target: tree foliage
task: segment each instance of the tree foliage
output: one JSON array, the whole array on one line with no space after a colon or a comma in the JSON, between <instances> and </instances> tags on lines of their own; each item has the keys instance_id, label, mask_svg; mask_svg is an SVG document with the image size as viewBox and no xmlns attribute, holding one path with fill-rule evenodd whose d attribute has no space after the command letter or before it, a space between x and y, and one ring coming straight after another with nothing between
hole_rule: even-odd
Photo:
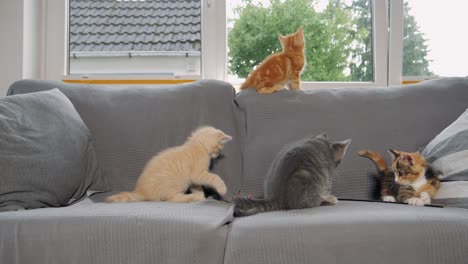
<instances>
[{"instance_id":1,"label":"tree foliage","mask_svg":"<svg viewBox=\"0 0 468 264\"><path fill-rule=\"evenodd\" d=\"M403 46L404 44L403 52L403 76L430 76L435 75L429 69L429 61L427 57L429 49L426 43L427 41L423 34L420 30L414 17L410 13L410 9L407 2L405 2L404 7L404 39Z\"/></svg>"},{"instance_id":2,"label":"tree foliage","mask_svg":"<svg viewBox=\"0 0 468 264\"><path fill-rule=\"evenodd\" d=\"M234 10L238 17L233 22L233 26L228 35L229 61L229 72L243 78L247 77L251 70L270 54L280 51L281 47L278 38L279 34L287 35L296 31L299 26L303 26L306 44L306 57L307 65L300 79L307 81L372 81L373 77L371 10L370 1L366 0L355 0L348 6L339 0L329 0L327 6L318 12L315 0L270 0L270 4L266 6L255 4L250 0L244 0L242 5ZM404 63L403 67L405 75L426 75L431 73L428 68L426 40L419 29L414 18L409 13L409 8L405 4L405 38Z\"/></svg>"},{"instance_id":3,"label":"tree foliage","mask_svg":"<svg viewBox=\"0 0 468 264\"><path fill-rule=\"evenodd\" d=\"M347 8L356 19L356 30L352 32L355 41L353 49L351 53L351 60L349 64L351 80L356 81L373 81L373 62L372 29L371 2L367 0L358 0L360 1L355 1Z\"/></svg>"},{"instance_id":4,"label":"tree foliage","mask_svg":"<svg viewBox=\"0 0 468 264\"><path fill-rule=\"evenodd\" d=\"M331 80L344 80L345 76L343 72L346 66L346 60L349 54L348 46L352 40L347 26L341 26L352 24L352 19L339 3L329 5L322 13L315 12L313 0L293 0L287 1L271 0L268 7L253 4L249 1L244 1L245 5L235 10L239 15L228 35L228 44L230 56L229 67L230 72L245 78L251 70L266 57L272 53L280 51L281 47L278 38L279 34L287 35L295 32L299 26L303 26L306 44L306 58L307 64L302 76L302 80L326 81Z\"/></svg>"}]
</instances>

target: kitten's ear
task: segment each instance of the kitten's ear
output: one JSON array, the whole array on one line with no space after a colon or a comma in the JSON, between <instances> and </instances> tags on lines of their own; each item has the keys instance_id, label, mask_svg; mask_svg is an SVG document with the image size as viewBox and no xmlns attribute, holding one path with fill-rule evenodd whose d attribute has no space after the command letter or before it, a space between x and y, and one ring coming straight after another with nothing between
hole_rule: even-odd
<instances>
[{"instance_id":1,"label":"kitten's ear","mask_svg":"<svg viewBox=\"0 0 468 264\"><path fill-rule=\"evenodd\" d=\"M285 39L286 38L282 35L278 35L278 38L280 42L282 48L284 49L285 45L284 43Z\"/></svg>"},{"instance_id":2,"label":"kitten's ear","mask_svg":"<svg viewBox=\"0 0 468 264\"><path fill-rule=\"evenodd\" d=\"M320 133L320 134L315 137L318 138L328 139L328 136L326 132L324 132Z\"/></svg>"},{"instance_id":3,"label":"kitten's ear","mask_svg":"<svg viewBox=\"0 0 468 264\"><path fill-rule=\"evenodd\" d=\"M222 142L221 140L222 144L223 144L232 140L232 136L230 136L226 134L223 133L222 138Z\"/></svg>"},{"instance_id":4,"label":"kitten's ear","mask_svg":"<svg viewBox=\"0 0 468 264\"><path fill-rule=\"evenodd\" d=\"M302 25L301 25L298 30L297 32L300 34L303 34L303 30Z\"/></svg>"},{"instance_id":5,"label":"kitten's ear","mask_svg":"<svg viewBox=\"0 0 468 264\"><path fill-rule=\"evenodd\" d=\"M400 152L392 149L388 149L389 152L392 158L393 159L394 159L398 158L401 154Z\"/></svg>"},{"instance_id":6,"label":"kitten's ear","mask_svg":"<svg viewBox=\"0 0 468 264\"><path fill-rule=\"evenodd\" d=\"M284 36L280 34L279 36L278 34L278 39L279 39L282 46L284 45L284 40L285 42L286 37L284 37Z\"/></svg>"},{"instance_id":7,"label":"kitten's ear","mask_svg":"<svg viewBox=\"0 0 468 264\"><path fill-rule=\"evenodd\" d=\"M347 140L336 142L333 143L332 146L334 152L334 156L335 162L339 162L344 156L349 145L351 141L351 139L347 139Z\"/></svg>"}]
</instances>

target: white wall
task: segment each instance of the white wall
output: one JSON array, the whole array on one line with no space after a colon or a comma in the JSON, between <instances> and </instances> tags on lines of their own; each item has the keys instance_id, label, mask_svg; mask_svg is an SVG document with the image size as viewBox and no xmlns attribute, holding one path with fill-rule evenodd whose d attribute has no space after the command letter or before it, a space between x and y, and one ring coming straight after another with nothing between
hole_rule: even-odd
<instances>
[{"instance_id":1,"label":"white wall","mask_svg":"<svg viewBox=\"0 0 468 264\"><path fill-rule=\"evenodd\" d=\"M40 17L41 7L41 0L0 0L0 32L1 36L0 45L0 96L4 96L8 88L14 81L26 78L40 78L41 74L41 21Z\"/></svg>"},{"instance_id":2,"label":"white wall","mask_svg":"<svg viewBox=\"0 0 468 264\"><path fill-rule=\"evenodd\" d=\"M8 88L11 83L22 78L23 68L23 5L23 1L13 0L0 0L0 33L1 37L0 44L0 96L4 96Z\"/></svg>"}]
</instances>

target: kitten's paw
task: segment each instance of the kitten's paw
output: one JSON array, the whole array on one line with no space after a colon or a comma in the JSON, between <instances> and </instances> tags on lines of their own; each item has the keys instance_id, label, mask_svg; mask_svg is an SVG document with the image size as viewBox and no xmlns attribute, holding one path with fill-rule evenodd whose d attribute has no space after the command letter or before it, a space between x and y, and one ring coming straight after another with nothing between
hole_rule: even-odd
<instances>
[{"instance_id":1,"label":"kitten's paw","mask_svg":"<svg viewBox=\"0 0 468 264\"><path fill-rule=\"evenodd\" d=\"M297 91L301 90L300 84L296 84L298 85L292 85L292 89L290 90Z\"/></svg>"},{"instance_id":2,"label":"kitten's paw","mask_svg":"<svg viewBox=\"0 0 468 264\"><path fill-rule=\"evenodd\" d=\"M338 199L334 196L332 195L328 195L326 196L322 196L322 200L323 200L321 204L322 205L336 205L338 203Z\"/></svg>"},{"instance_id":3,"label":"kitten's paw","mask_svg":"<svg viewBox=\"0 0 468 264\"><path fill-rule=\"evenodd\" d=\"M419 198L413 197L414 198L409 198L407 201L407 202L409 205L420 206L424 206L424 204L425 204L423 200Z\"/></svg>"},{"instance_id":4,"label":"kitten's paw","mask_svg":"<svg viewBox=\"0 0 468 264\"><path fill-rule=\"evenodd\" d=\"M423 192L420 194L420 198L424 203L424 204L428 205L431 204L431 198L427 192Z\"/></svg>"},{"instance_id":5,"label":"kitten's paw","mask_svg":"<svg viewBox=\"0 0 468 264\"><path fill-rule=\"evenodd\" d=\"M396 202L396 201L395 197L388 195L384 196L382 198L383 201L388 202Z\"/></svg>"},{"instance_id":6,"label":"kitten's paw","mask_svg":"<svg viewBox=\"0 0 468 264\"><path fill-rule=\"evenodd\" d=\"M224 183L220 183L216 188L217 192L221 195L225 195L227 192L227 188L225 184Z\"/></svg>"},{"instance_id":7,"label":"kitten's paw","mask_svg":"<svg viewBox=\"0 0 468 264\"><path fill-rule=\"evenodd\" d=\"M111 202L109 203L118 202L133 202L142 201L146 199L141 195L137 193L131 192L122 192L117 194L116 194L106 198L106 202Z\"/></svg>"},{"instance_id":8,"label":"kitten's paw","mask_svg":"<svg viewBox=\"0 0 468 264\"><path fill-rule=\"evenodd\" d=\"M268 87L264 88L257 89L257 93L263 95L270 94L274 92L275 92L275 91Z\"/></svg>"},{"instance_id":9,"label":"kitten's paw","mask_svg":"<svg viewBox=\"0 0 468 264\"><path fill-rule=\"evenodd\" d=\"M195 202L202 201L206 200L206 199L203 193L201 194L194 195L194 197L192 201Z\"/></svg>"}]
</instances>

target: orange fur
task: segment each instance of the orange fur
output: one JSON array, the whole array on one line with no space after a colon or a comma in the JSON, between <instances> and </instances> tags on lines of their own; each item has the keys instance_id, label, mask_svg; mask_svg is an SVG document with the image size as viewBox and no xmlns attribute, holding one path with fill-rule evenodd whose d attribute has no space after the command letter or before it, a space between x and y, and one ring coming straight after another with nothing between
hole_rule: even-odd
<instances>
[{"instance_id":1,"label":"orange fur","mask_svg":"<svg viewBox=\"0 0 468 264\"><path fill-rule=\"evenodd\" d=\"M392 169L395 174L395 181L402 185L411 185L415 181L424 176L428 165L424 157L420 154L416 152L412 153L393 150L390 150L393 156ZM399 168L403 168L405 173L403 175L402 173L398 174Z\"/></svg>"},{"instance_id":2,"label":"orange fur","mask_svg":"<svg viewBox=\"0 0 468 264\"><path fill-rule=\"evenodd\" d=\"M397 194L398 189L394 182L394 177L392 172L388 170L387 164L384 158L378 153L373 151L367 150L360 150L357 154L363 157L365 157L373 161L378 170L380 175L379 179L380 187L380 198L385 201L389 201L387 196L391 196L390 200L392 201L396 200L395 197Z\"/></svg>"},{"instance_id":3,"label":"orange fur","mask_svg":"<svg viewBox=\"0 0 468 264\"><path fill-rule=\"evenodd\" d=\"M393 157L392 168L395 178L395 182L402 186L398 199L400 201L414 205L421 206L425 204L430 204L432 199L434 198L440 186L440 181L438 177L438 172L434 171L428 164L425 158L418 152L406 152L393 150L389 150ZM427 174L430 170L431 174Z\"/></svg>"},{"instance_id":4,"label":"orange fur","mask_svg":"<svg viewBox=\"0 0 468 264\"><path fill-rule=\"evenodd\" d=\"M389 169L385 160L381 155L376 152L368 150L361 150L356 153L360 156L365 157L366 157L372 160L375 164L377 168L380 172L384 173Z\"/></svg>"},{"instance_id":5,"label":"orange fur","mask_svg":"<svg viewBox=\"0 0 468 264\"><path fill-rule=\"evenodd\" d=\"M440 187L440 182L439 180L431 179L429 181L428 179L428 184L423 185L419 190L419 194L423 192L427 192L431 198L434 198L437 192Z\"/></svg>"},{"instance_id":6,"label":"orange fur","mask_svg":"<svg viewBox=\"0 0 468 264\"><path fill-rule=\"evenodd\" d=\"M393 150L389 150L392 156L392 170L387 169L387 164L384 158L376 152L367 150L360 150L358 155L371 159L374 163L379 171L380 175L380 191L381 199L388 202L393 202L397 201L419 206L430 204L440 186L440 181L438 178L438 172L433 170L422 155L418 152L405 152Z\"/></svg>"},{"instance_id":7,"label":"orange fur","mask_svg":"<svg viewBox=\"0 0 468 264\"><path fill-rule=\"evenodd\" d=\"M300 76L305 65L305 57L304 53L305 45L302 27L300 27L296 33L286 36L279 35L279 37L283 50L282 52L273 54L269 56L251 72L245 82L240 87L240 89L255 88L259 94L270 94L282 90L287 85L290 90L300 90Z\"/></svg>"},{"instance_id":8,"label":"orange fur","mask_svg":"<svg viewBox=\"0 0 468 264\"><path fill-rule=\"evenodd\" d=\"M108 202L162 201L179 202L190 202L203 200L205 199L203 191L200 186L204 185L212 186L218 193L222 195L226 194L227 189L223 181L219 176L208 171L211 159L217 157L226 142L232 139L220 130L210 127L202 127L193 132L192 134L183 145L167 149L152 158L147 164L137 182L135 189L131 192L123 192L106 198ZM186 195L185 191L191 186L191 193Z\"/></svg>"}]
</instances>

